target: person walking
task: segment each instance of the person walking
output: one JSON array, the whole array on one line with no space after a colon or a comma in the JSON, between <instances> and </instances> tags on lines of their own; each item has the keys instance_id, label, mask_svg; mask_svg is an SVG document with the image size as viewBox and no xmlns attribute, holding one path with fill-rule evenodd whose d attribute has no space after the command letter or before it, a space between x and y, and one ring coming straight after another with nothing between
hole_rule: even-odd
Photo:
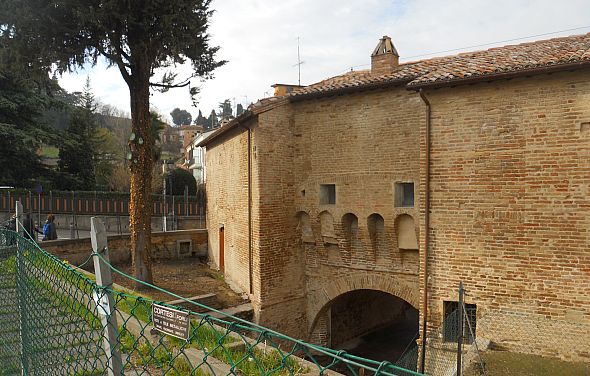
<instances>
[{"instance_id":1,"label":"person walking","mask_svg":"<svg viewBox=\"0 0 590 376\"><path fill-rule=\"evenodd\" d=\"M53 240L57 239L57 235L56 226L54 222L55 218L54 214L49 214L43 227L43 236L42 241Z\"/></svg>"}]
</instances>

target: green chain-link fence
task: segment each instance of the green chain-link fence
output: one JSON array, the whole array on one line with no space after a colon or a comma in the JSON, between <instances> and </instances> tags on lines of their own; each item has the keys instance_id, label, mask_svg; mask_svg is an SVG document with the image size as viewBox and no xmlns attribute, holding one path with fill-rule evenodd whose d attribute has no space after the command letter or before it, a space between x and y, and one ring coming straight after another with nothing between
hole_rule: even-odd
<instances>
[{"instance_id":1,"label":"green chain-link fence","mask_svg":"<svg viewBox=\"0 0 590 376\"><path fill-rule=\"evenodd\" d=\"M100 375L105 374L152 375L337 375L336 368L349 375L393 375L408 376L421 374L386 362L378 362L306 343L232 316L227 315L222 319L115 290L101 287L89 277L44 251L36 244L9 230L0 230L0 375ZM178 312L180 317L188 317L190 324L186 339L180 339L154 329L153 314L154 306L162 312ZM190 302L196 306L209 309L196 303ZM103 259L106 265L116 271Z\"/></svg>"},{"instance_id":2,"label":"green chain-link fence","mask_svg":"<svg viewBox=\"0 0 590 376\"><path fill-rule=\"evenodd\" d=\"M451 375L464 374L462 371L466 368L474 369L472 373L478 376L488 375L475 338L476 327L475 312L470 305L459 302L445 302L445 318L439 327L431 329L427 334L424 364L424 374L429 375ZM395 364L405 368L409 368L421 362L421 348L413 342ZM462 349L458 350L459 334L462 330ZM457 357L461 357L461 372L457 372ZM415 338L420 337L417 332ZM462 326L459 325L462 317Z\"/></svg>"}]
</instances>

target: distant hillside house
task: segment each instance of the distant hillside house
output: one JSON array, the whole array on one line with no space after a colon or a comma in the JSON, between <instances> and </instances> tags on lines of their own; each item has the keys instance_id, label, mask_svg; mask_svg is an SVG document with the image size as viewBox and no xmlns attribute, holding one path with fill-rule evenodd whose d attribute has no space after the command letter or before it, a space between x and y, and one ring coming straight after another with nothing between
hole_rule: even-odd
<instances>
[{"instance_id":1,"label":"distant hillside house","mask_svg":"<svg viewBox=\"0 0 590 376\"><path fill-rule=\"evenodd\" d=\"M185 148L185 154L186 158L184 162L184 167L191 171L198 185L205 183L206 173L204 164L205 160L205 148L197 146L200 143L204 141L216 131L214 130L209 130L195 136Z\"/></svg>"}]
</instances>

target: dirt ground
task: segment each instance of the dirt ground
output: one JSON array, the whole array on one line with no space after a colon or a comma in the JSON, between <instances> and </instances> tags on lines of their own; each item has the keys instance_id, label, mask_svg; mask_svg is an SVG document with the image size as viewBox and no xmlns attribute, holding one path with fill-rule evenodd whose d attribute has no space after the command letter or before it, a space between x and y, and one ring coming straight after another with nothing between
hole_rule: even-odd
<instances>
[{"instance_id":1,"label":"dirt ground","mask_svg":"<svg viewBox=\"0 0 590 376\"><path fill-rule=\"evenodd\" d=\"M521 354L503 351L486 351L482 355L486 368L488 376L554 376L558 375L563 376L586 376L590 375L590 363L567 362L556 359L532 355ZM465 371L465 376L478 376L481 374L472 368Z\"/></svg>"},{"instance_id":2,"label":"dirt ground","mask_svg":"<svg viewBox=\"0 0 590 376\"><path fill-rule=\"evenodd\" d=\"M222 308L225 308L241 304L245 301L224 282L223 274L209 268L206 264L200 263L198 258L186 258L179 260L160 260L154 261L153 270L154 284L157 286L179 295L187 298L208 293L215 293ZM176 300L176 298L152 288L138 291L140 294L149 296L155 300L164 301ZM133 282L117 273L113 273L113 279L115 283L130 289L134 289ZM131 264L115 264L115 268L131 275Z\"/></svg>"}]
</instances>

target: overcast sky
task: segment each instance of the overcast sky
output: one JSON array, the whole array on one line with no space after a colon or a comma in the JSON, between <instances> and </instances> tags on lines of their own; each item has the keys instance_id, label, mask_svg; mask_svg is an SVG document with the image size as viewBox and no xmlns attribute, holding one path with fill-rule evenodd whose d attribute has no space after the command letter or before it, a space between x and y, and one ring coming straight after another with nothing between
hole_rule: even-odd
<instances>
[{"instance_id":1,"label":"overcast sky","mask_svg":"<svg viewBox=\"0 0 590 376\"><path fill-rule=\"evenodd\" d=\"M586 0L452 0L418 0L414 1L382 0L214 0L211 7L216 10L211 20L210 30L212 44L220 46L218 58L228 60L227 64L215 71L215 78L201 83L195 79L192 84L201 86L198 109L192 105L187 89L175 89L164 94L154 93L151 99L152 107L170 120L169 113L176 107L188 110L195 118L199 108L206 116L225 98L244 105L273 94L270 85L276 83L297 83L297 38L300 37L301 64L301 81L304 86L353 69L368 69L371 53L382 35L391 35L402 62L459 53L455 51L425 56L418 56L452 49L477 50L495 46L590 32L590 1ZM129 96L127 87L117 69L98 66L63 76L59 82L67 91L81 91L88 74L95 94L100 101L129 113ZM580 29L510 42L502 41L574 28ZM502 42L482 47L470 47L493 42ZM187 67L180 67L179 71L186 71Z\"/></svg>"}]
</instances>

